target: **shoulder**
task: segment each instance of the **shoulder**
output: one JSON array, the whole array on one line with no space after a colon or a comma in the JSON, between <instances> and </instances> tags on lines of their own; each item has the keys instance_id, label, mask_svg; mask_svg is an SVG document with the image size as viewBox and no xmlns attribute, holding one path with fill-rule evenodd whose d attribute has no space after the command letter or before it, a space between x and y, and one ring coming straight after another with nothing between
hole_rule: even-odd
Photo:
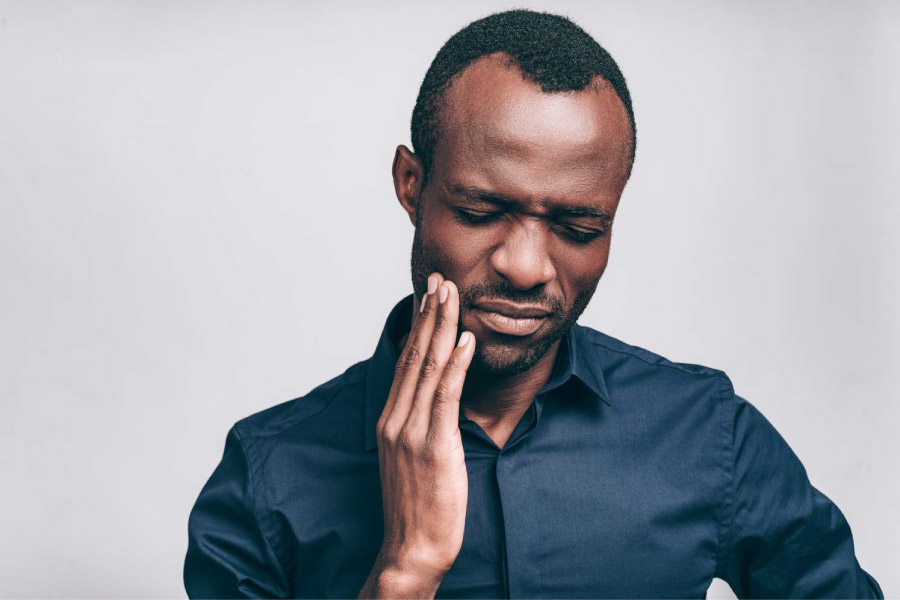
<instances>
[{"instance_id":1,"label":"shoulder","mask_svg":"<svg viewBox=\"0 0 900 600\"><path fill-rule=\"evenodd\" d=\"M590 327L578 325L580 336L589 349L597 368L601 369L610 394L617 395L649 391L655 398L664 395L670 398L684 393L695 399L700 395L713 399L730 399L734 393L731 380L723 370L704 365L675 361L639 346L629 344Z\"/></svg>"},{"instance_id":2,"label":"shoulder","mask_svg":"<svg viewBox=\"0 0 900 600\"><path fill-rule=\"evenodd\" d=\"M350 366L345 372L318 386L303 396L275 405L239 420L234 426L234 430L242 440L276 437L306 424L326 412L335 402L361 400L365 385L368 360Z\"/></svg>"},{"instance_id":3,"label":"shoulder","mask_svg":"<svg viewBox=\"0 0 900 600\"><path fill-rule=\"evenodd\" d=\"M724 371L707 366L689 363L676 362L639 346L631 345L590 327L578 325L581 331L587 341L599 351L630 363L637 367L657 369L671 369L679 373L690 376L725 376Z\"/></svg>"}]
</instances>

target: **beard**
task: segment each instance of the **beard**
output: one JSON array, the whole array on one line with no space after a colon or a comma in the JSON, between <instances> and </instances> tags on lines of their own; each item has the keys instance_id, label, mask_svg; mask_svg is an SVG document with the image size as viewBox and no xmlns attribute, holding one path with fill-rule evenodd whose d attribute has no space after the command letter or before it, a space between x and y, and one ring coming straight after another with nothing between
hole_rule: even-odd
<instances>
[{"instance_id":1,"label":"beard","mask_svg":"<svg viewBox=\"0 0 900 600\"><path fill-rule=\"evenodd\" d=\"M476 349L469 369L481 373L494 376L510 376L524 372L533 367L560 338L564 336L585 310L596 289L599 279L588 289L583 290L577 294L571 308L566 310L562 300L549 294L540 286L524 291L515 288L503 277L494 282L481 282L459 289L459 321L457 329L457 337L464 331L463 320L473 309L476 301L489 299L540 305L551 312L547 317L550 325L540 337L525 342L522 338L496 334L489 340L476 340ZM444 273L435 254L425 242L422 229L420 208L417 213L411 256L411 271L413 287L417 297L422 298L426 294L428 276L435 272Z\"/></svg>"}]
</instances>

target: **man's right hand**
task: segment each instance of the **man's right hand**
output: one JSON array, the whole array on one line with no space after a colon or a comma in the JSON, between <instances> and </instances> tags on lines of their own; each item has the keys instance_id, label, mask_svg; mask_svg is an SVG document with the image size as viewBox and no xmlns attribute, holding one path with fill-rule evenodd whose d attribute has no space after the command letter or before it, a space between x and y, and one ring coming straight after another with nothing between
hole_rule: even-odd
<instances>
[{"instance_id":1,"label":"man's right hand","mask_svg":"<svg viewBox=\"0 0 900 600\"><path fill-rule=\"evenodd\" d=\"M460 551L463 539L468 488L464 451L458 425L460 398L466 373L474 352L475 338L470 332L464 332L456 345L459 299L457 286L433 273L428 280L428 292L416 316L405 347L398 360L392 387L376 428L384 511L384 536L380 554L359 597L432 597Z\"/></svg>"}]
</instances>

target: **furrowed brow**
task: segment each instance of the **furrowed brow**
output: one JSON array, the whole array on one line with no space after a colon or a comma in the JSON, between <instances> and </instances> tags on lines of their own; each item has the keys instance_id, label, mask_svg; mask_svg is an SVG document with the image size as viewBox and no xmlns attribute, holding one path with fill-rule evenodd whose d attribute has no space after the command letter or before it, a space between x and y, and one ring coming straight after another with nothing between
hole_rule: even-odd
<instances>
[{"instance_id":1,"label":"furrowed brow","mask_svg":"<svg viewBox=\"0 0 900 600\"><path fill-rule=\"evenodd\" d=\"M478 188L458 185L450 185L447 189L453 195L461 197L471 202L479 202L493 204L505 208L522 206L520 202L507 197Z\"/></svg>"},{"instance_id":2,"label":"furrowed brow","mask_svg":"<svg viewBox=\"0 0 900 600\"><path fill-rule=\"evenodd\" d=\"M560 217L585 218L590 218L598 220L605 224L609 224L612 220L611 216L605 211L592 206L578 205L576 206L561 206L556 208L552 211L555 216Z\"/></svg>"},{"instance_id":3,"label":"furrowed brow","mask_svg":"<svg viewBox=\"0 0 900 600\"><path fill-rule=\"evenodd\" d=\"M478 188L453 184L446 188L450 194L464 199L474 203L488 203L503 208L525 209L526 205L520 201ZM612 219L608 212L596 207L587 205L562 205L553 203L548 206L548 213L555 218L587 218L594 219L605 225L611 224Z\"/></svg>"}]
</instances>

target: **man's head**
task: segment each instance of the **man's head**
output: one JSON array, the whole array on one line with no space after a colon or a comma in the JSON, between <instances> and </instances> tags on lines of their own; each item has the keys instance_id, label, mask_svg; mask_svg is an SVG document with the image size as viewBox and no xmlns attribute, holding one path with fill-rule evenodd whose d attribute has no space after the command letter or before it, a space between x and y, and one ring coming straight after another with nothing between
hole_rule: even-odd
<instances>
[{"instance_id":1,"label":"man's head","mask_svg":"<svg viewBox=\"0 0 900 600\"><path fill-rule=\"evenodd\" d=\"M474 332L479 346L471 368L496 374L512 374L530 369L569 328L587 305L607 264L612 221L634 159L635 127L627 86L615 62L588 34L563 17L527 11L508 11L476 21L453 36L437 54L424 80L413 114L412 136L415 153L400 145L392 168L398 198L415 226L412 259L413 286L419 298L424 294L428 274L437 270L459 287L461 328ZM504 322L498 312L535 318Z\"/></svg>"}]
</instances>

